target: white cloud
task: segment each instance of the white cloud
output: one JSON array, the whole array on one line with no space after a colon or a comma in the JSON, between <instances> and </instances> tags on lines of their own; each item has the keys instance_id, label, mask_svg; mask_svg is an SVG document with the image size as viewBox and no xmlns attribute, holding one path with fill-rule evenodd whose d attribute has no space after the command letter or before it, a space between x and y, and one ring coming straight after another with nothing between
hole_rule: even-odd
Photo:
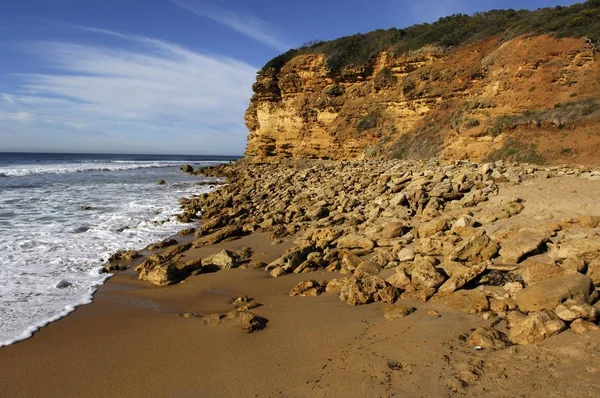
<instances>
[{"instance_id":1,"label":"white cloud","mask_svg":"<svg viewBox=\"0 0 600 398\"><path fill-rule=\"evenodd\" d=\"M25 123L30 123L34 118L32 114L28 112L3 112L5 113L0 112L0 120L11 121Z\"/></svg>"},{"instance_id":2,"label":"white cloud","mask_svg":"<svg viewBox=\"0 0 600 398\"><path fill-rule=\"evenodd\" d=\"M14 103L14 99L12 95L6 93L2 93L1 96L3 101L7 103Z\"/></svg>"},{"instance_id":3,"label":"white cloud","mask_svg":"<svg viewBox=\"0 0 600 398\"><path fill-rule=\"evenodd\" d=\"M171 2L193 13L227 26L235 31L253 39L281 52L286 51L292 47L278 39L269 26L267 22L251 14L246 14L235 12L200 1L191 2L186 0L171 0Z\"/></svg>"},{"instance_id":4,"label":"white cloud","mask_svg":"<svg viewBox=\"0 0 600 398\"><path fill-rule=\"evenodd\" d=\"M17 91L0 94L0 140L5 144L13 139L9 133L33 135L42 141L29 141L39 143L49 139L53 144L62 139L70 145L79 141L85 146L85 138L103 136L104 140L100 143L107 151L115 143L128 142L145 150L174 153L242 153L245 143L246 131L243 121L243 115L249 101L256 68L238 60L196 52L172 43L142 36L126 35L116 32L88 29L98 33L107 34L125 40L119 48L112 48L61 42L28 42L23 48L30 56L57 72L15 75L19 83ZM36 128L25 129L16 123L28 121ZM73 134L83 139L73 141Z\"/></svg>"}]
</instances>

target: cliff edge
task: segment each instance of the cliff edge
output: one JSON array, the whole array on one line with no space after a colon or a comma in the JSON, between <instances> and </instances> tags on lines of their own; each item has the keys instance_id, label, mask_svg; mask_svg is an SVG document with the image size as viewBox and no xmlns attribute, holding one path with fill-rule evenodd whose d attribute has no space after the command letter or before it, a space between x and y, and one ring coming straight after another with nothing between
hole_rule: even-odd
<instances>
[{"instance_id":1,"label":"cliff edge","mask_svg":"<svg viewBox=\"0 0 600 398\"><path fill-rule=\"evenodd\" d=\"M245 118L250 132L246 152L248 158L265 161L291 157L321 159L388 158L409 159L437 157L444 159L468 159L477 161L505 159L534 163L565 163L598 164L600 149L600 70L595 25L600 18L600 1L589 1L584 4L534 11L496 11L469 16L461 15L444 18L434 24L419 25L403 30L377 31L324 43L320 42L286 53L271 61L258 73L251 102Z\"/></svg>"}]
</instances>

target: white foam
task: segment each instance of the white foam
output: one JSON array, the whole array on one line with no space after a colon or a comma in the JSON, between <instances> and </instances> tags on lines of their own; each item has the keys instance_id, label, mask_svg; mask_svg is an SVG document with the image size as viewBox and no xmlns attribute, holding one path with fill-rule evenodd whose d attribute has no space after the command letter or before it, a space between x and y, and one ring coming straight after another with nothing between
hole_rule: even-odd
<instances>
[{"instance_id":1,"label":"white foam","mask_svg":"<svg viewBox=\"0 0 600 398\"><path fill-rule=\"evenodd\" d=\"M41 174L56 174L75 173L95 171L119 171L140 169L149 168L161 168L185 163L181 161L111 161L109 162L93 162L66 164L50 164L42 165L34 164L6 166L0 167L0 176L7 177L14 177ZM216 164L221 162L202 162L203 165Z\"/></svg>"},{"instance_id":2,"label":"white foam","mask_svg":"<svg viewBox=\"0 0 600 398\"><path fill-rule=\"evenodd\" d=\"M177 204L178 197L210 191L210 187L194 185L199 179L185 176L172 166L170 174L165 174L165 179L173 183L166 187L156 185L154 174L146 182L85 184L79 183L74 185L54 183L20 189L5 189L0 196L0 347L28 338L39 328L72 312L77 306L90 303L97 286L103 283L108 277L99 273L100 268L111 254L120 249L140 249L151 243L165 238L188 226L177 222L174 215L181 212ZM91 204L92 210L81 211L78 206ZM161 176L162 171L153 172ZM139 168L139 161L134 164Z\"/></svg>"}]
</instances>

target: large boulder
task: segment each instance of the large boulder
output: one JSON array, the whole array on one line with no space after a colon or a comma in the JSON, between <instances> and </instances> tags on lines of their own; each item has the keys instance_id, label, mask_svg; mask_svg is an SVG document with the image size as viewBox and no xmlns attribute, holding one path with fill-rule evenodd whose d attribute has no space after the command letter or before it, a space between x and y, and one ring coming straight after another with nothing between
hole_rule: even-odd
<instances>
[{"instance_id":1,"label":"large boulder","mask_svg":"<svg viewBox=\"0 0 600 398\"><path fill-rule=\"evenodd\" d=\"M355 306L376 302L384 302L390 304L394 303L398 297L398 290L393 286L388 283L382 278L378 276L371 276L362 278L349 278L342 287L339 298L348 304Z\"/></svg>"},{"instance_id":2,"label":"large boulder","mask_svg":"<svg viewBox=\"0 0 600 398\"><path fill-rule=\"evenodd\" d=\"M563 321L556 317L545 311L541 311L531 314L518 322L509 330L509 338L514 344L524 345L533 344L555 335L567 329L567 325Z\"/></svg>"},{"instance_id":3,"label":"large boulder","mask_svg":"<svg viewBox=\"0 0 600 398\"><path fill-rule=\"evenodd\" d=\"M543 310L553 311L559 304L571 299L588 302L594 289L591 279L578 273L572 273L543 281L528 287L516 293L515 298L517 304L521 311L528 312L533 312Z\"/></svg>"},{"instance_id":4,"label":"large boulder","mask_svg":"<svg viewBox=\"0 0 600 398\"><path fill-rule=\"evenodd\" d=\"M506 240L501 243L501 248L499 252L504 261L515 263L521 261L524 256L540 248L549 238L550 233L544 229L524 228Z\"/></svg>"},{"instance_id":5,"label":"large boulder","mask_svg":"<svg viewBox=\"0 0 600 398\"><path fill-rule=\"evenodd\" d=\"M469 264L475 263L476 264L490 260L498 253L499 246L495 241L491 240L484 230L480 230L457 245L448 256L449 260L463 262Z\"/></svg>"}]
</instances>

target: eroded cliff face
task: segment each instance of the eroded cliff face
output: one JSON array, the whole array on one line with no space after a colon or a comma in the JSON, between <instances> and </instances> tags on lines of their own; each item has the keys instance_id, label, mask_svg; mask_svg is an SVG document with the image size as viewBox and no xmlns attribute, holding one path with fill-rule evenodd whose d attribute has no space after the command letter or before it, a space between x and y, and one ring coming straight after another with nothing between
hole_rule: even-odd
<instances>
[{"instance_id":1,"label":"eroded cliff face","mask_svg":"<svg viewBox=\"0 0 600 398\"><path fill-rule=\"evenodd\" d=\"M522 161L600 163L600 71L593 45L584 39L558 39L543 35L519 37L506 42L497 37L451 50L429 47L399 56L383 51L368 65L360 69L346 69L336 76L328 74L325 55L307 54L296 56L279 71L271 69L258 74L251 103L246 115L246 124L250 132L246 152L247 157L264 161L289 157L335 159L374 157L468 159L477 160L511 158Z\"/></svg>"}]
</instances>

